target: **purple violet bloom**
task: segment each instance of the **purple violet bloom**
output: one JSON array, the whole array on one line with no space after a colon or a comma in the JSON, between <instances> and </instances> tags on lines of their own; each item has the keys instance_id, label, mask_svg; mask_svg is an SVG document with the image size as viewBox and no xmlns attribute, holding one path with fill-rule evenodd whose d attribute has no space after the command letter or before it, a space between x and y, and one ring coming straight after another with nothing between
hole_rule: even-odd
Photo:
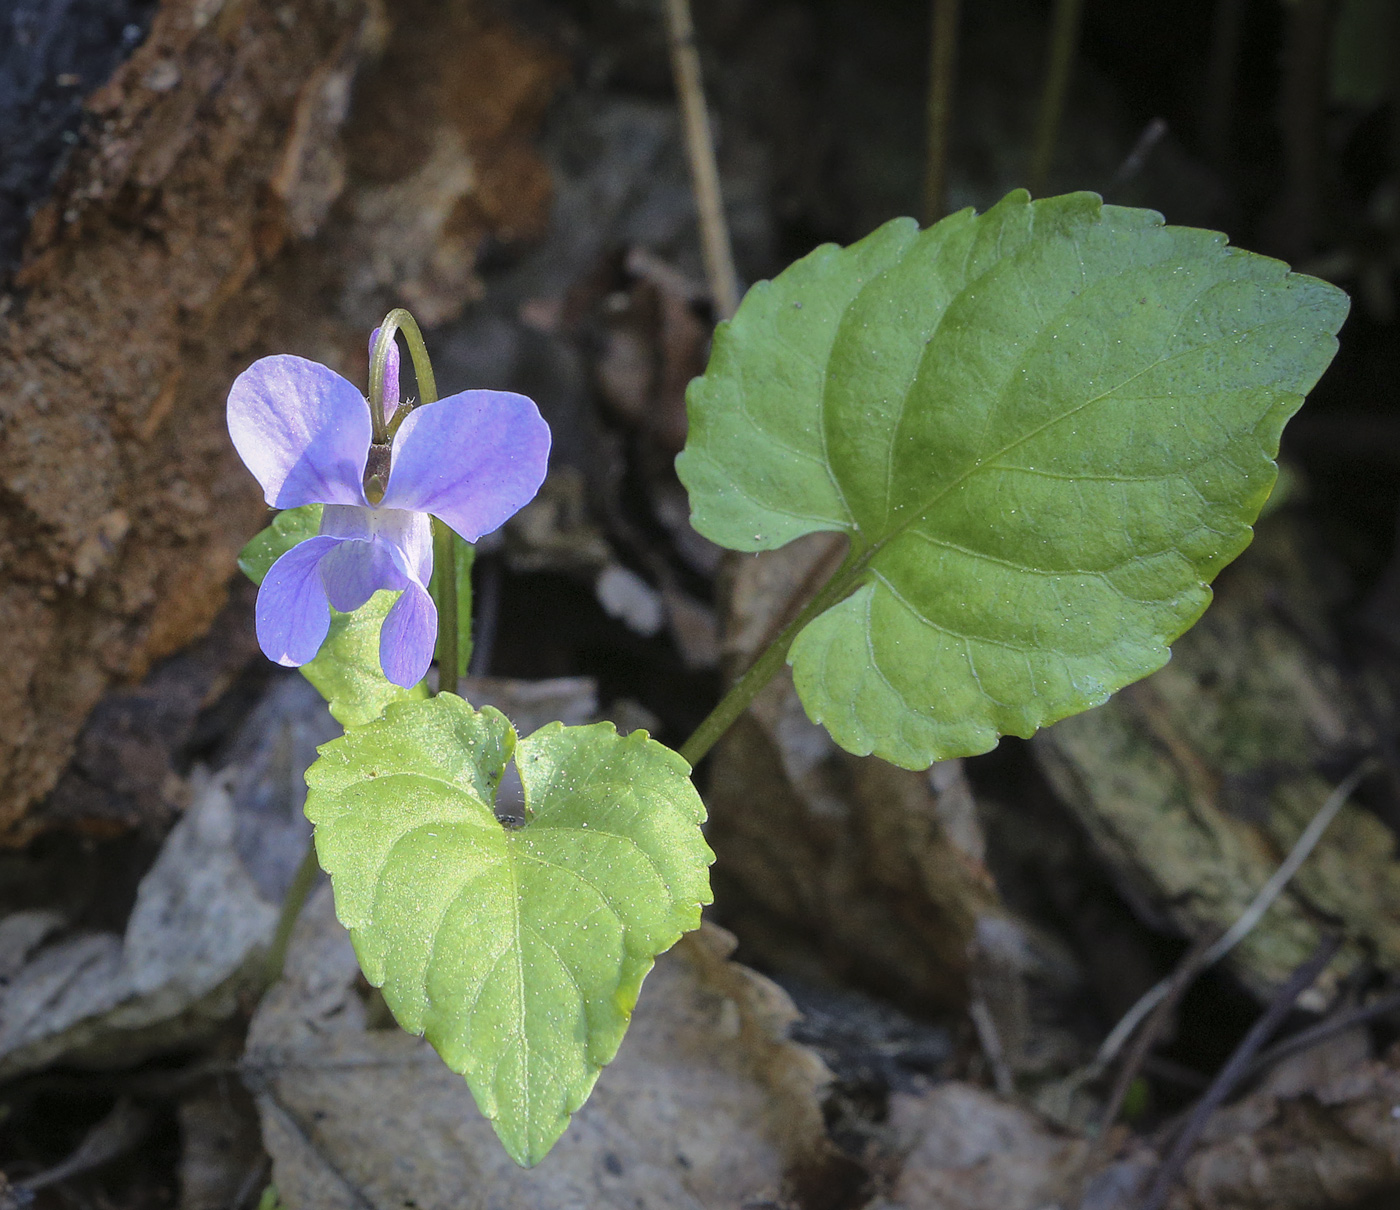
<instances>
[{"instance_id":1,"label":"purple violet bloom","mask_svg":"<svg viewBox=\"0 0 1400 1210\"><path fill-rule=\"evenodd\" d=\"M261 358L235 380L227 402L228 429L238 453L263 488L267 503L278 510L316 503L325 505L319 534L286 551L267 571L256 605L256 634L266 656L284 666L301 666L315 657L329 630L330 606L345 613L361 607L379 588L402 592L381 629L380 661L388 680L409 688L425 676L437 641L437 612L427 588L433 565L430 515L439 518L469 542L495 529L533 498L545 476L551 434L533 402L522 394L471 389L413 409L404 417L389 447L372 447L372 420L366 397L353 384L323 365L290 354ZM399 350L391 345L385 377L385 416L392 416L399 402Z\"/></svg>"}]
</instances>

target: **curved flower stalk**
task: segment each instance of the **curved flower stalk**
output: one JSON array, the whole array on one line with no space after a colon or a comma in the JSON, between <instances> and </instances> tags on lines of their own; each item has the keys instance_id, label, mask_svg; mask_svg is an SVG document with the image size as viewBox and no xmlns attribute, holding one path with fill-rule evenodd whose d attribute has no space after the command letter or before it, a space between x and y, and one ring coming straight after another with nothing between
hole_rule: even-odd
<instances>
[{"instance_id":1,"label":"curved flower stalk","mask_svg":"<svg viewBox=\"0 0 1400 1210\"><path fill-rule=\"evenodd\" d=\"M274 563L262 583L256 606L256 631L263 653L281 665L297 667L314 659L329 630L330 607L345 613L359 608L380 588L401 592L381 630L380 661L387 679L403 687L413 686L427 673L437 638L437 610L427 588L434 564L430 517L437 517L470 543L496 528L533 498L544 478L550 443L549 429L531 399L515 393L473 389L413 408L399 404L399 356L391 345L385 378L384 405L392 439L376 445L369 402L353 384L325 366L291 354L261 358L235 380L227 400L228 429L239 455L262 486L267 503L278 510L318 503L325 506L319 534L293 547Z\"/></svg>"}]
</instances>

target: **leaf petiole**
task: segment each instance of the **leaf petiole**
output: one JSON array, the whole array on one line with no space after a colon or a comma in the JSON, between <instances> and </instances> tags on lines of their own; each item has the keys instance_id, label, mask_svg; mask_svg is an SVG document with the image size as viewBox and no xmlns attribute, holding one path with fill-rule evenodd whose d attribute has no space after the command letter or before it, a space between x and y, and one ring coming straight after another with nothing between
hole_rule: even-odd
<instances>
[{"instance_id":1,"label":"leaf petiole","mask_svg":"<svg viewBox=\"0 0 1400 1210\"><path fill-rule=\"evenodd\" d=\"M871 550L852 547L846 558L812 599L767 647L753 664L735 683L678 751L693 769L741 715L780 669L795 638L808 623L847 596L859 586L861 573L871 554Z\"/></svg>"}]
</instances>

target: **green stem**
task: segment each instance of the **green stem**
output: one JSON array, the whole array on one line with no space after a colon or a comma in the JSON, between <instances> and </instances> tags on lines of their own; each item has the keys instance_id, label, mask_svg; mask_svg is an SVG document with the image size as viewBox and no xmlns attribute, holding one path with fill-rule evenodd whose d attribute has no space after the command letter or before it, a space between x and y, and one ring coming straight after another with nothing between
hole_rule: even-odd
<instances>
[{"instance_id":1,"label":"green stem","mask_svg":"<svg viewBox=\"0 0 1400 1210\"><path fill-rule=\"evenodd\" d=\"M393 346L395 329L382 325L371 354L369 385L369 406L372 424L372 444L385 445L389 440L383 402L385 374L389 349Z\"/></svg>"},{"instance_id":2,"label":"green stem","mask_svg":"<svg viewBox=\"0 0 1400 1210\"><path fill-rule=\"evenodd\" d=\"M438 399L435 378L422 332L416 321L406 309L396 307L386 315L380 326L380 335L371 358L370 377L370 396L376 424L376 442L384 430L383 405L383 392L389 347L399 331L403 332L413 364L420 405L434 402Z\"/></svg>"},{"instance_id":3,"label":"green stem","mask_svg":"<svg viewBox=\"0 0 1400 1210\"><path fill-rule=\"evenodd\" d=\"M1078 40L1084 0L1055 0L1048 54L1046 78L1039 109L1030 172L1030 191L1034 197L1044 194L1052 163Z\"/></svg>"},{"instance_id":4,"label":"green stem","mask_svg":"<svg viewBox=\"0 0 1400 1210\"><path fill-rule=\"evenodd\" d=\"M304 856L285 894L275 932L266 959L264 976L265 986L270 987L281 978L293 929L320 871L314 840L310 840Z\"/></svg>"},{"instance_id":5,"label":"green stem","mask_svg":"<svg viewBox=\"0 0 1400 1210\"><path fill-rule=\"evenodd\" d=\"M760 655L756 661L731 688L680 749L680 754L693 768L743 713L758 694L782 667L793 642L802 629L816 617L849 595L855 588L871 552L852 550L842 564L802 611L780 633Z\"/></svg>"},{"instance_id":6,"label":"green stem","mask_svg":"<svg viewBox=\"0 0 1400 1210\"><path fill-rule=\"evenodd\" d=\"M454 543L456 566L456 605L459 622L458 629L458 672L464 675L470 664L474 646L471 626L461 627L461 620L471 620L473 607L472 573L474 565L476 550L474 545L454 536Z\"/></svg>"},{"instance_id":7,"label":"green stem","mask_svg":"<svg viewBox=\"0 0 1400 1210\"><path fill-rule=\"evenodd\" d=\"M956 68L956 53L960 0L933 0L931 45L927 107L927 138L923 195L923 221L927 226L942 218L946 210L946 183L953 90Z\"/></svg>"},{"instance_id":8,"label":"green stem","mask_svg":"<svg viewBox=\"0 0 1400 1210\"><path fill-rule=\"evenodd\" d=\"M435 516L432 520L436 601L438 616L438 636L437 651L439 670L439 693L458 693L458 608L456 563L453 531Z\"/></svg>"}]
</instances>

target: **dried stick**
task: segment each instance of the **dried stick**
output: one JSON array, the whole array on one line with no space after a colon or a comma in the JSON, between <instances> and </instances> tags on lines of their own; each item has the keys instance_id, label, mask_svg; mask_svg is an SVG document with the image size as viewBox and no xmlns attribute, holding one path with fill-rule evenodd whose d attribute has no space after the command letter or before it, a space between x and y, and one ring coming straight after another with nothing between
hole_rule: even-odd
<instances>
[{"instance_id":1,"label":"dried stick","mask_svg":"<svg viewBox=\"0 0 1400 1210\"><path fill-rule=\"evenodd\" d=\"M1205 967L1210 945L1204 938L1193 944L1170 977L1168 990L1136 1036L1124 1059L1102 1115L1099 1135L1101 1141L1117 1119L1132 1083L1142 1069L1184 994Z\"/></svg>"},{"instance_id":2,"label":"dried stick","mask_svg":"<svg viewBox=\"0 0 1400 1210\"><path fill-rule=\"evenodd\" d=\"M1256 1021L1195 1107L1161 1167L1140 1210L1161 1210L1172 1187L1181 1173L1211 1116L1226 1100L1248 1071L1256 1055L1282 1022L1298 998L1317 978L1341 948L1342 936L1334 934L1325 937L1314 952L1288 979L1260 1018Z\"/></svg>"},{"instance_id":3,"label":"dried stick","mask_svg":"<svg viewBox=\"0 0 1400 1210\"><path fill-rule=\"evenodd\" d=\"M1328 827L1363 779L1375 769L1377 762L1371 757L1355 768L1329 795L1283 862L1232 926L1204 953L1200 969L1204 970L1221 959L1257 925L1310 855ZM1093 1066L1095 1073L1103 1071L1113 1060L1141 1023L1168 994L1175 978L1174 974L1161 981L1143 995L1121 1019L1101 1045Z\"/></svg>"},{"instance_id":4,"label":"dried stick","mask_svg":"<svg viewBox=\"0 0 1400 1210\"><path fill-rule=\"evenodd\" d=\"M956 74L956 53L960 0L932 0L932 26L927 106L927 136L922 208L924 224L932 224L946 213L946 184L953 91Z\"/></svg>"},{"instance_id":5,"label":"dried stick","mask_svg":"<svg viewBox=\"0 0 1400 1210\"><path fill-rule=\"evenodd\" d=\"M15 1182L15 1188L33 1193L101 1167L129 1151L144 1138L152 1123L152 1112L123 1096L107 1115L87 1131L75 1150L60 1163L32 1176Z\"/></svg>"},{"instance_id":6,"label":"dried stick","mask_svg":"<svg viewBox=\"0 0 1400 1210\"><path fill-rule=\"evenodd\" d=\"M976 1033L980 1047L993 1075L994 1086L999 1094L1005 1097L1011 1097L1015 1091L1014 1081L995 1022L985 1001L980 997L973 997L967 1009Z\"/></svg>"},{"instance_id":7,"label":"dried stick","mask_svg":"<svg viewBox=\"0 0 1400 1210\"><path fill-rule=\"evenodd\" d=\"M1246 1073L1246 1080L1255 1077L1285 1058L1319 1044L1336 1035L1380 1017L1400 1011L1400 992L1393 992L1366 1005L1362 1005L1336 1014L1279 1042L1258 1057Z\"/></svg>"},{"instance_id":8,"label":"dried stick","mask_svg":"<svg viewBox=\"0 0 1400 1210\"><path fill-rule=\"evenodd\" d=\"M680 102L685 140L698 212L703 256L715 310L721 319L731 318L738 306L739 293L728 229L725 220L716 159L705 98L689 0L665 0L665 5L673 72Z\"/></svg>"},{"instance_id":9,"label":"dried stick","mask_svg":"<svg viewBox=\"0 0 1400 1210\"><path fill-rule=\"evenodd\" d=\"M1029 176L1031 193L1037 197L1044 192L1052 163L1079 36L1084 0L1055 0L1048 51L1045 83L1039 107Z\"/></svg>"}]
</instances>

